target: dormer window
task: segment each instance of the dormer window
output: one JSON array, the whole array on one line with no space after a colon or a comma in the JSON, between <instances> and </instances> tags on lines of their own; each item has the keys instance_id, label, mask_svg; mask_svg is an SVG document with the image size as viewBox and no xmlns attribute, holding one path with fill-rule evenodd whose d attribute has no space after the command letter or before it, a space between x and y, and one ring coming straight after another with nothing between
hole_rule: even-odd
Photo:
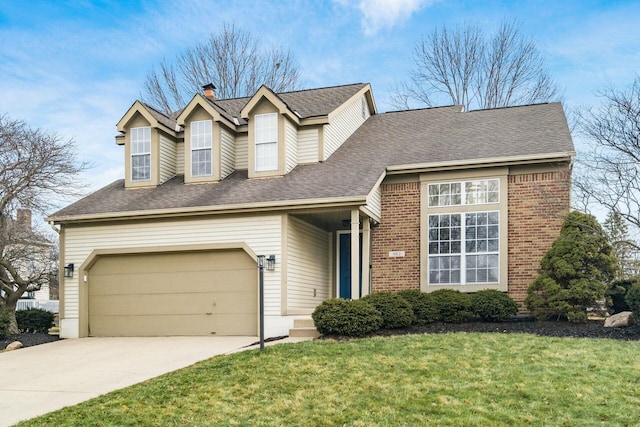
<instances>
[{"instance_id":1,"label":"dormer window","mask_svg":"<svg viewBox=\"0 0 640 427\"><path fill-rule=\"evenodd\" d=\"M277 145L278 125L278 113L270 113L268 114L257 114L255 117L255 169L257 171L272 171L278 169L278 149Z\"/></svg>"},{"instance_id":2,"label":"dormer window","mask_svg":"<svg viewBox=\"0 0 640 427\"><path fill-rule=\"evenodd\" d=\"M149 181L151 176L151 164L150 160L151 154L151 127L139 127L130 129L131 157L131 181Z\"/></svg>"},{"instance_id":3,"label":"dormer window","mask_svg":"<svg viewBox=\"0 0 640 427\"><path fill-rule=\"evenodd\" d=\"M212 173L212 120L203 120L201 121L195 121L191 123L191 170L192 176L210 176Z\"/></svg>"}]
</instances>

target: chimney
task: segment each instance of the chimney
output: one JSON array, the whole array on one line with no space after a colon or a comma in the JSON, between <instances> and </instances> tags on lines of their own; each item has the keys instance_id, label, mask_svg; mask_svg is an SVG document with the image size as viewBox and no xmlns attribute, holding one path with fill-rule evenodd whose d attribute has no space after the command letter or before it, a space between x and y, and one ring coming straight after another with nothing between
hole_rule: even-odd
<instances>
[{"instance_id":1,"label":"chimney","mask_svg":"<svg viewBox=\"0 0 640 427\"><path fill-rule=\"evenodd\" d=\"M30 210L28 209L17 209L17 222L19 226L23 227L28 230L32 230L32 214Z\"/></svg>"},{"instance_id":2,"label":"chimney","mask_svg":"<svg viewBox=\"0 0 640 427\"><path fill-rule=\"evenodd\" d=\"M204 96L211 100L216 100L215 91L216 87L211 83L210 83L203 86L202 87L204 91Z\"/></svg>"}]
</instances>

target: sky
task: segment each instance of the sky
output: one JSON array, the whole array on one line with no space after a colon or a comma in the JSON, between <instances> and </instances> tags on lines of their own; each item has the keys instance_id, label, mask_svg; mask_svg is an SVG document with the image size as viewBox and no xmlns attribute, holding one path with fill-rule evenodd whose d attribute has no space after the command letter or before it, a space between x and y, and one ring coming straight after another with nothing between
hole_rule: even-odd
<instances>
[{"instance_id":1,"label":"sky","mask_svg":"<svg viewBox=\"0 0 640 427\"><path fill-rule=\"evenodd\" d=\"M38 1L0 0L0 113L76 142L79 160L88 161L94 166L81 176L88 193L124 176L124 148L115 144L116 124L136 99L140 99L145 78L150 69L164 60L169 60L228 24L250 32L269 46L282 46L295 55L305 88L364 82L371 83L379 112L394 110L390 102L394 83L407 79L413 66L413 51L417 43L437 27L476 24L490 33L504 20L516 20L524 36L535 41L551 75L561 88L563 105L569 110L599 103L597 92L608 87L623 88L631 84L640 71L640 2L575 0L548 1L394 0L242 1L188 0L173 1L151 0L110 1L66 0ZM574 137L579 152L584 142Z\"/></svg>"}]
</instances>

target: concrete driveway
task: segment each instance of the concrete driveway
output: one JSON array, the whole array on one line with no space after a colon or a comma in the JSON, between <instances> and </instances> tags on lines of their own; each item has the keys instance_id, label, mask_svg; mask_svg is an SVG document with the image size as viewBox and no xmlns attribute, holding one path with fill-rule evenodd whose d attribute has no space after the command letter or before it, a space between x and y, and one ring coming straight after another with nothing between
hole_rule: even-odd
<instances>
[{"instance_id":1,"label":"concrete driveway","mask_svg":"<svg viewBox=\"0 0 640 427\"><path fill-rule=\"evenodd\" d=\"M108 392L128 386L195 363L217 355L234 352L257 341L257 337L151 337L147 338L93 338L69 339L0 354L0 426L9 426L23 420L84 401Z\"/></svg>"}]
</instances>

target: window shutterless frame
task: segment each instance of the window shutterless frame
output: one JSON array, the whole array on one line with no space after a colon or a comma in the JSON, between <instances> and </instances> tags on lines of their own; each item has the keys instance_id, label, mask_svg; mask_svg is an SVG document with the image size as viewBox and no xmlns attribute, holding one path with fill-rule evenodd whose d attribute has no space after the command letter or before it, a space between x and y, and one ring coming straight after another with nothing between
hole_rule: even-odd
<instances>
[{"instance_id":1,"label":"window shutterless frame","mask_svg":"<svg viewBox=\"0 0 640 427\"><path fill-rule=\"evenodd\" d=\"M191 154L191 176L212 176L212 120L204 120L191 122L190 136Z\"/></svg>"},{"instance_id":2,"label":"window shutterless frame","mask_svg":"<svg viewBox=\"0 0 640 427\"><path fill-rule=\"evenodd\" d=\"M269 113L267 114L258 114L254 117L255 145L255 171L257 172L278 170L278 149L277 145L278 125L278 113Z\"/></svg>"},{"instance_id":3,"label":"window shutterless frame","mask_svg":"<svg viewBox=\"0 0 640 427\"><path fill-rule=\"evenodd\" d=\"M131 181L150 181L151 164L150 160L151 154L151 127L138 127L130 129L131 159Z\"/></svg>"}]
</instances>

